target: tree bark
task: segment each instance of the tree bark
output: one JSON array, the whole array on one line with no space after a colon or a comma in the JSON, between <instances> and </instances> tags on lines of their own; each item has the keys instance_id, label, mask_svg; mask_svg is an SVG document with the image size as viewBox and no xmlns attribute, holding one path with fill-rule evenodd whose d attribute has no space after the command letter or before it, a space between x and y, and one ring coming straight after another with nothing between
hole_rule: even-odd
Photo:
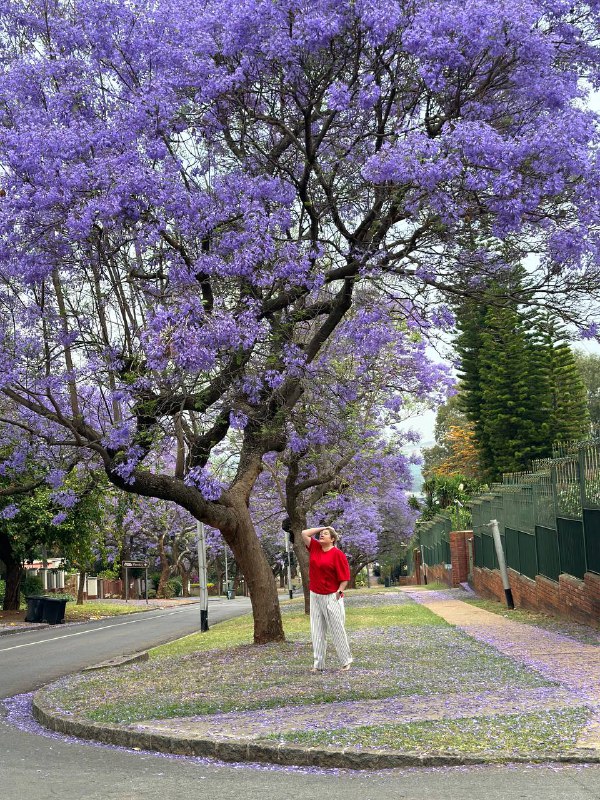
<instances>
[{"instance_id":1,"label":"tree bark","mask_svg":"<svg viewBox=\"0 0 600 800\"><path fill-rule=\"evenodd\" d=\"M21 561L15 556L10 539L6 533L0 533L0 559L4 563L6 570L6 585L3 606L3 611L18 611L20 606L20 588L22 569Z\"/></svg>"},{"instance_id":2,"label":"tree bark","mask_svg":"<svg viewBox=\"0 0 600 800\"><path fill-rule=\"evenodd\" d=\"M261 644L285 640L280 611L278 594L274 575L256 534L246 503L236 503L235 512L237 523L235 530L222 530L223 535L233 554L239 570L244 576L249 591L254 619L254 644Z\"/></svg>"},{"instance_id":3,"label":"tree bark","mask_svg":"<svg viewBox=\"0 0 600 800\"><path fill-rule=\"evenodd\" d=\"M157 590L157 597L161 598L165 598L166 585L170 577L170 565L165 551L164 542L164 534L158 537L158 551L161 568L159 583Z\"/></svg>"},{"instance_id":4,"label":"tree bark","mask_svg":"<svg viewBox=\"0 0 600 800\"><path fill-rule=\"evenodd\" d=\"M86 574L85 570L81 570L79 574L78 587L76 605L84 605L84 593L86 578Z\"/></svg>"}]
</instances>

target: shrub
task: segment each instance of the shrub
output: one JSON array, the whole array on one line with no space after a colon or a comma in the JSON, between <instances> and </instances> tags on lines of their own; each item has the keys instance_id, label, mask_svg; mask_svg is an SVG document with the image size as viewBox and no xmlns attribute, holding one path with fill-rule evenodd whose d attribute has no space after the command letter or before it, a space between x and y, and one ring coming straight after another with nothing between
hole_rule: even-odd
<instances>
[{"instance_id":1,"label":"shrub","mask_svg":"<svg viewBox=\"0 0 600 800\"><path fill-rule=\"evenodd\" d=\"M98 572L98 578L109 580L116 580L120 579L120 569L106 569Z\"/></svg>"},{"instance_id":2,"label":"shrub","mask_svg":"<svg viewBox=\"0 0 600 800\"><path fill-rule=\"evenodd\" d=\"M25 576L22 586L22 592L25 597L39 595L43 594L44 588L44 583L42 577L35 575L28 571Z\"/></svg>"},{"instance_id":3,"label":"shrub","mask_svg":"<svg viewBox=\"0 0 600 800\"><path fill-rule=\"evenodd\" d=\"M167 583L172 589L172 594L169 596L173 597L173 596L177 597L181 596L183 589L182 585L182 581L180 577L175 577L170 579Z\"/></svg>"}]
</instances>

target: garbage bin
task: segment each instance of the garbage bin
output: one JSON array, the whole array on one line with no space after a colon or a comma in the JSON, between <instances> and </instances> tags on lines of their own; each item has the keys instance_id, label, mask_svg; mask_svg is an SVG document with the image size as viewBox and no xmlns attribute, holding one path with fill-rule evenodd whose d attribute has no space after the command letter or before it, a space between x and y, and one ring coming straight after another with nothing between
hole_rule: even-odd
<instances>
[{"instance_id":1,"label":"garbage bin","mask_svg":"<svg viewBox=\"0 0 600 800\"><path fill-rule=\"evenodd\" d=\"M65 611L67 599L45 597L43 605L43 621L51 625L64 623L65 619Z\"/></svg>"},{"instance_id":2,"label":"garbage bin","mask_svg":"<svg viewBox=\"0 0 600 800\"><path fill-rule=\"evenodd\" d=\"M27 606L27 610L25 618L25 622L42 622L43 618L44 602L46 598L43 596L26 596Z\"/></svg>"},{"instance_id":3,"label":"garbage bin","mask_svg":"<svg viewBox=\"0 0 600 800\"><path fill-rule=\"evenodd\" d=\"M234 591L230 589L228 589L226 593L227 595L227 599L230 600L234 599L235 595Z\"/></svg>"}]
</instances>

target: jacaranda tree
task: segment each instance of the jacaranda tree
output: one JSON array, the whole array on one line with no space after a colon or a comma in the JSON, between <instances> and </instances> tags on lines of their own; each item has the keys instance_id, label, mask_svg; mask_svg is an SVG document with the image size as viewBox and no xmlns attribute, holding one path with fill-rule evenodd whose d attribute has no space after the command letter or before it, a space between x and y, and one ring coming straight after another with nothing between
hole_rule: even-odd
<instances>
[{"instance_id":1,"label":"jacaranda tree","mask_svg":"<svg viewBox=\"0 0 600 800\"><path fill-rule=\"evenodd\" d=\"M6 399L45 423L47 440L93 451L113 483L127 491L173 501L222 532L249 584L258 643L283 638L274 580L254 531L247 505L265 453L284 447L286 417L311 379L311 365L353 304L356 286L367 281L394 305L395 313L424 325L449 324L436 293L474 294L485 278L531 253L523 292L586 322L600 282L596 261L598 210L596 117L585 109L585 90L597 83L598 4L547 0L310 0L207 0L182 6L171 0L2 0L0 82L0 304L1 388ZM222 452L233 428L242 443L228 480L221 484L212 470L215 447ZM155 451L178 449L174 471L155 470Z\"/></svg>"}]
</instances>

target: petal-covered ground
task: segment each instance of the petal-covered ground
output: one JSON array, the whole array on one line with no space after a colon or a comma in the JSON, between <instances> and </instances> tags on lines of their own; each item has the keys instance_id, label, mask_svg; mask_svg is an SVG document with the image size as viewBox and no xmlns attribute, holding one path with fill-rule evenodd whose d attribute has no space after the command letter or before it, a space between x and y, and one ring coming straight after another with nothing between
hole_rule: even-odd
<instances>
[{"instance_id":1,"label":"petal-covered ground","mask_svg":"<svg viewBox=\"0 0 600 800\"><path fill-rule=\"evenodd\" d=\"M151 661L65 679L43 691L44 701L59 710L95 721L128 725L137 729L231 739L274 740L319 746L410 750L414 752L448 751L511 756L566 752L576 744L592 712L593 702L577 683L560 681L551 672L540 670L537 662L525 665L521 646L516 659L506 642L508 629L534 648L537 640L543 650L584 646L566 636L505 620L500 616L458 603L458 607L485 615L470 632L448 623L432 610L436 604L455 600L457 593L394 592L347 595L347 623L355 662L348 673L338 673L334 651L327 655L330 668L318 676L308 672L312 662L308 623L298 600L283 607L287 642L259 647L247 643L251 636L251 620L240 618L154 651ZM499 652L498 635L504 642L506 654ZM501 631L494 639L495 619Z\"/></svg>"}]
</instances>

